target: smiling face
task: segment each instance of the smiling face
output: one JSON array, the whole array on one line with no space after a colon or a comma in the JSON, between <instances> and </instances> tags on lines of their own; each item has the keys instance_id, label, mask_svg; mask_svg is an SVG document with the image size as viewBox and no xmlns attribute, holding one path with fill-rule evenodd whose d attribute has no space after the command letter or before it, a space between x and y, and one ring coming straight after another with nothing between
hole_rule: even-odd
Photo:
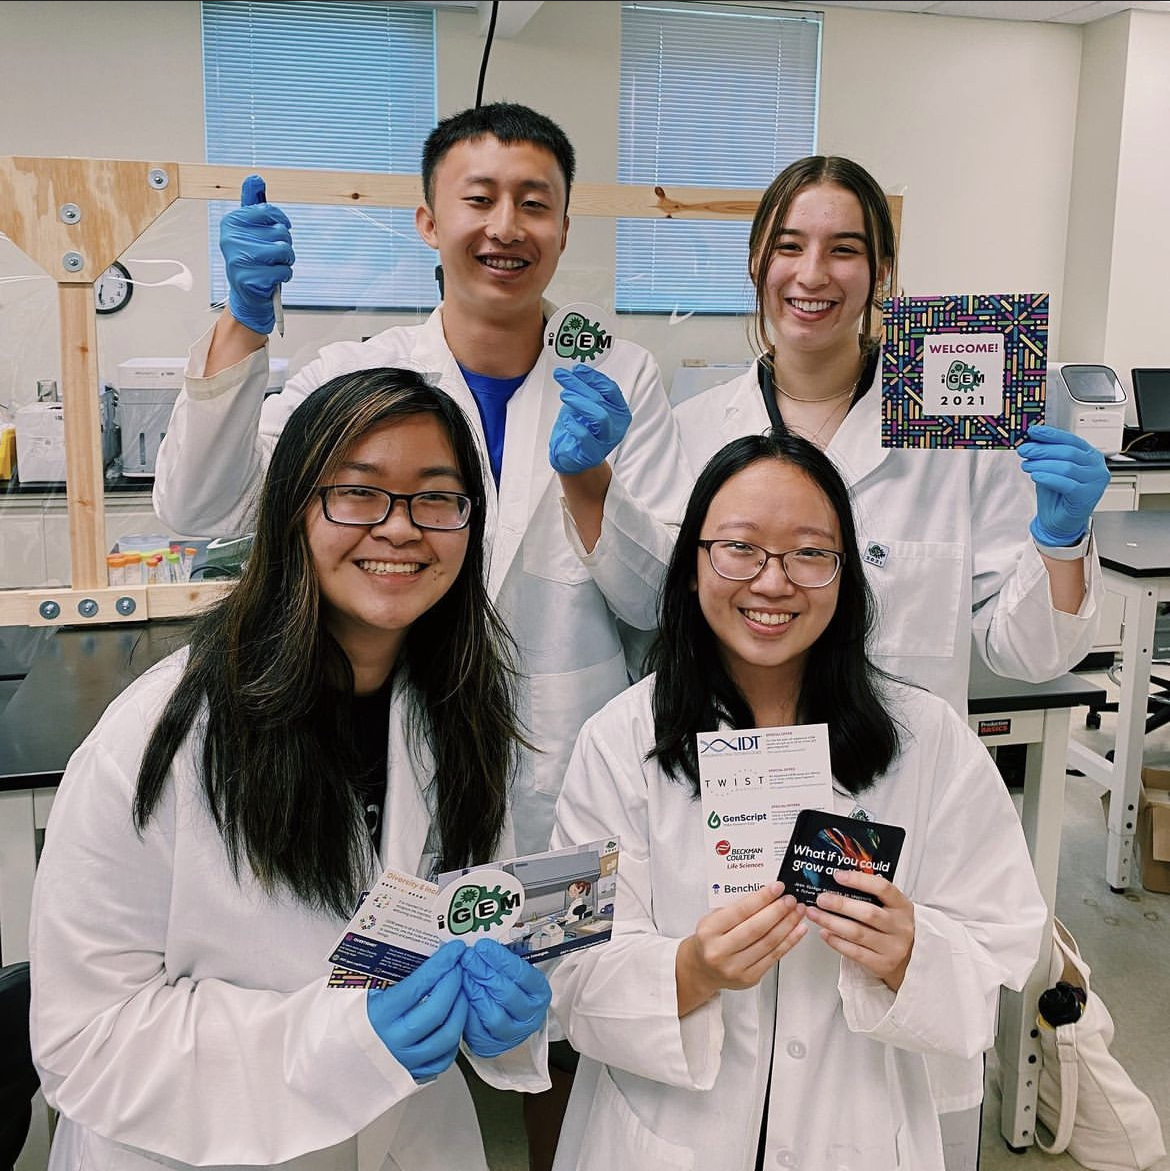
<instances>
[{"instance_id":1,"label":"smiling face","mask_svg":"<svg viewBox=\"0 0 1170 1171\"><path fill-rule=\"evenodd\" d=\"M696 551L696 585L699 607L718 644L726 669L757 714L774 706L777 695L794 704L799 691L808 652L833 619L839 591L839 578L828 586L810 589L792 585L777 558L772 558L752 581L730 581L717 575L704 548ZM793 465L767 458L759 460L728 478L712 499L701 529L701 539L740 540L777 552L807 547L840 551L842 538L836 514L826 495L808 474Z\"/></svg>"},{"instance_id":2,"label":"smiling face","mask_svg":"<svg viewBox=\"0 0 1170 1171\"><path fill-rule=\"evenodd\" d=\"M382 525L338 525L325 518L320 497L316 497L306 517L306 533L320 592L323 621L350 659L358 693L375 690L389 675L410 625L445 595L459 575L468 548L469 530L441 531L419 529L410 521L404 501L397 501ZM328 482L370 486L397 493L412 493L429 490L467 492L451 442L443 424L432 414L417 414L376 426L353 444Z\"/></svg>"},{"instance_id":3,"label":"smiling face","mask_svg":"<svg viewBox=\"0 0 1170 1171\"><path fill-rule=\"evenodd\" d=\"M766 264L763 305L771 339L778 349L788 347L830 355L844 348L857 351L862 318L872 295L866 227L861 203L851 191L834 184L819 184L802 188L789 203L778 232L768 233L775 240L771 254L754 262Z\"/></svg>"},{"instance_id":4,"label":"smiling face","mask_svg":"<svg viewBox=\"0 0 1170 1171\"><path fill-rule=\"evenodd\" d=\"M415 223L423 240L438 251L444 274L444 309L467 316L491 319L541 312L541 298L554 274L566 242L568 230L566 180L552 151L523 141L505 145L491 134L455 143L440 160L434 172L432 205L418 208Z\"/></svg>"}]
</instances>

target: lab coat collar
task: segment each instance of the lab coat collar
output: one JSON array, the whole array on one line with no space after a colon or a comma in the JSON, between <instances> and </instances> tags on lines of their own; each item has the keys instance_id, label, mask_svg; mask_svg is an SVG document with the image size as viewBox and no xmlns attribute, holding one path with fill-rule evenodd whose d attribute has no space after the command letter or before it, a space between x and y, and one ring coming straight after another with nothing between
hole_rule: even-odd
<instances>
[{"instance_id":1,"label":"lab coat collar","mask_svg":"<svg viewBox=\"0 0 1170 1171\"><path fill-rule=\"evenodd\" d=\"M492 480L478 407L444 336L440 304L421 327L413 356L415 368L432 372L429 376L453 393L471 421L478 440L485 473L485 491L488 504L489 567L488 593L495 600L516 556L528 524L554 474L548 458L548 439L561 405L552 376L552 364L543 348L534 367L509 402L500 491ZM557 307L547 300L541 302L546 323L557 311Z\"/></svg>"},{"instance_id":2,"label":"lab coat collar","mask_svg":"<svg viewBox=\"0 0 1170 1171\"><path fill-rule=\"evenodd\" d=\"M891 454L891 450L881 446L881 365L880 360L873 380L866 394L854 404L828 445L827 452L850 488L880 466Z\"/></svg>"},{"instance_id":3,"label":"lab coat collar","mask_svg":"<svg viewBox=\"0 0 1170 1171\"><path fill-rule=\"evenodd\" d=\"M890 456L890 450L881 447L880 363L869 391L850 410L830 442L827 452L850 487L881 465ZM720 429L720 446L746 434L766 432L772 426L760 389L757 365L753 366L736 379L718 424Z\"/></svg>"}]
</instances>

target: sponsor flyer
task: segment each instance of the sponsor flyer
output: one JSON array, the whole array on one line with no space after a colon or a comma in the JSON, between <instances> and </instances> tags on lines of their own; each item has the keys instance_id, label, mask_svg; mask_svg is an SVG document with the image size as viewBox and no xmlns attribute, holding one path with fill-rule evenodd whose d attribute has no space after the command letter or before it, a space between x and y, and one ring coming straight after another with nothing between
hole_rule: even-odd
<instances>
[{"instance_id":1,"label":"sponsor flyer","mask_svg":"<svg viewBox=\"0 0 1170 1171\"><path fill-rule=\"evenodd\" d=\"M702 814L704 821L704 857L709 906L713 908L734 902L775 879L799 810L803 808L826 809L832 806L832 783L827 724L816 724L701 733L697 739Z\"/></svg>"},{"instance_id":2,"label":"sponsor flyer","mask_svg":"<svg viewBox=\"0 0 1170 1171\"><path fill-rule=\"evenodd\" d=\"M953 294L927 297L897 297L883 303L882 400L882 446L888 448L933 449L1014 448L1023 440L1029 426L1044 421L1049 303L1048 294Z\"/></svg>"},{"instance_id":3,"label":"sponsor flyer","mask_svg":"<svg viewBox=\"0 0 1170 1171\"><path fill-rule=\"evenodd\" d=\"M533 963L606 942L611 937L620 846L616 837L438 875L434 883L387 868L371 890L364 894L355 913L327 958L334 965L329 987L386 986L404 978L448 940L461 937L470 946L483 937L492 937L526 960Z\"/></svg>"},{"instance_id":4,"label":"sponsor flyer","mask_svg":"<svg viewBox=\"0 0 1170 1171\"><path fill-rule=\"evenodd\" d=\"M829 892L873 903L879 903L878 899L867 893L836 883L835 871L853 869L875 874L893 881L905 834L903 827L843 816L829 811L805 809L798 816L778 877L785 885L785 889L804 904L814 904L821 893Z\"/></svg>"}]
</instances>

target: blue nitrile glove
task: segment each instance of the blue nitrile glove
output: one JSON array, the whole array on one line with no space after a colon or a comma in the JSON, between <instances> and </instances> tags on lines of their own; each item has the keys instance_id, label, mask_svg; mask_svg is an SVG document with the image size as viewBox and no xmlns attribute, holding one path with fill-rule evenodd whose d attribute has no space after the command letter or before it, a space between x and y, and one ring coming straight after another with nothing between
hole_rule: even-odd
<instances>
[{"instance_id":1,"label":"blue nitrile glove","mask_svg":"<svg viewBox=\"0 0 1170 1171\"><path fill-rule=\"evenodd\" d=\"M280 208L267 202L264 180L257 174L244 179L241 191L241 206L224 215L220 229L220 248L224 257L230 290L228 303L231 314L242 324L258 333L270 334L275 325L273 295L280 284L290 279L295 258L291 242L290 221Z\"/></svg>"},{"instance_id":2,"label":"blue nitrile glove","mask_svg":"<svg viewBox=\"0 0 1170 1171\"><path fill-rule=\"evenodd\" d=\"M1023 468L1036 484L1037 514L1030 524L1031 535L1039 544L1054 547L1075 545L1084 537L1092 513L1108 485L1110 477L1103 454L1080 437L1050 425L1038 424L1030 427L1025 441L1018 449Z\"/></svg>"},{"instance_id":3,"label":"blue nitrile glove","mask_svg":"<svg viewBox=\"0 0 1170 1171\"><path fill-rule=\"evenodd\" d=\"M493 1058L519 1045L543 1026L551 998L551 989L544 974L493 939L485 938L466 950L462 958L463 990L469 1005L463 1036L470 1051L481 1058Z\"/></svg>"},{"instance_id":4,"label":"blue nitrile glove","mask_svg":"<svg viewBox=\"0 0 1170 1171\"><path fill-rule=\"evenodd\" d=\"M631 413L617 384L598 370L583 364L576 364L572 370L556 368L553 375L561 388L560 397L562 405L549 439L549 456L552 467L559 473L570 474L584 471L601 464L626 434L631 420Z\"/></svg>"},{"instance_id":5,"label":"blue nitrile glove","mask_svg":"<svg viewBox=\"0 0 1170 1171\"><path fill-rule=\"evenodd\" d=\"M387 989L370 989L367 993L367 1015L379 1037L398 1061L420 1083L441 1074L455 1059L468 1015L468 1003L462 989L461 955L467 948L461 940L448 942L399 983Z\"/></svg>"}]
</instances>

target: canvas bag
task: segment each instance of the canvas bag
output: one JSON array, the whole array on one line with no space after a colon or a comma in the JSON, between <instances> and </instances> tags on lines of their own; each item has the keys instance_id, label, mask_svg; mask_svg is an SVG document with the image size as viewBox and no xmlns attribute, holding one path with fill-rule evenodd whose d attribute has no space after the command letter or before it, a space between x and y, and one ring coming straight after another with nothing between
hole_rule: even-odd
<instances>
[{"instance_id":1,"label":"canvas bag","mask_svg":"<svg viewBox=\"0 0 1170 1171\"><path fill-rule=\"evenodd\" d=\"M1042 1063L1038 1087L1037 1117L1055 1137L1049 1146L1036 1137L1036 1145L1048 1153L1066 1153L1092 1171L1144 1171L1165 1154L1161 1124L1150 1099L1137 1087L1108 1049L1115 1027L1106 1006L1089 986L1090 968L1081 956L1074 938L1059 920L1054 921L1049 987L1061 979L1084 990L1087 1000L1079 1020L1054 1028L1038 1016L1037 1021L1042 1049Z\"/></svg>"}]
</instances>

